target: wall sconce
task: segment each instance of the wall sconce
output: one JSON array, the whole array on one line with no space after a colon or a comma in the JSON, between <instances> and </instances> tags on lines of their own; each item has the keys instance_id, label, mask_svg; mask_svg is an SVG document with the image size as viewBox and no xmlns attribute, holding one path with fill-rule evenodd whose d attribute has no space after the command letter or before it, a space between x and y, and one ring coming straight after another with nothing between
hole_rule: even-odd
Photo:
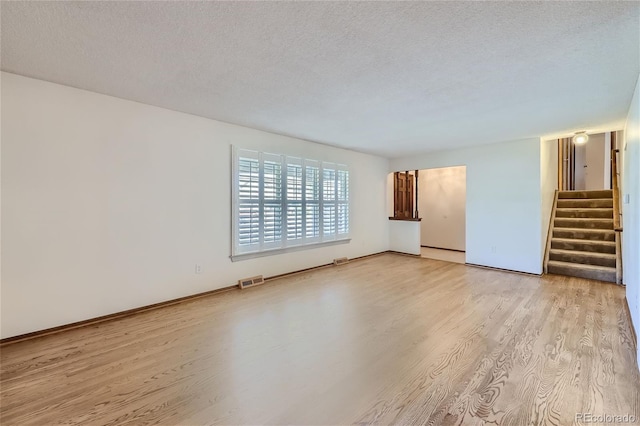
<instances>
[{"instance_id":1,"label":"wall sconce","mask_svg":"<svg viewBox=\"0 0 640 426\"><path fill-rule=\"evenodd\" d=\"M583 132L578 132L573 136L572 140L574 144L584 144L589 140L589 136L585 133L587 132L581 131Z\"/></svg>"}]
</instances>

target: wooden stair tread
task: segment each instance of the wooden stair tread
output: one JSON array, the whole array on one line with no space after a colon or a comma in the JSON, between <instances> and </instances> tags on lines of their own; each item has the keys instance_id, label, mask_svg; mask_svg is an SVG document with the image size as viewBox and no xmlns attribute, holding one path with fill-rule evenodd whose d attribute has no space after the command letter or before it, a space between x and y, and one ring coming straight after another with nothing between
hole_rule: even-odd
<instances>
[{"instance_id":1,"label":"wooden stair tread","mask_svg":"<svg viewBox=\"0 0 640 426\"><path fill-rule=\"evenodd\" d=\"M616 245L615 241L597 240L586 240L583 238L572 238L552 237L550 241L560 241L566 243L586 243L599 244L607 246L615 246ZM614 232L609 229L597 229L597 231L607 231ZM562 228L565 229L572 229L570 228ZM581 229L580 227L575 229Z\"/></svg>"},{"instance_id":2,"label":"wooden stair tread","mask_svg":"<svg viewBox=\"0 0 640 426\"><path fill-rule=\"evenodd\" d=\"M560 275L577 277L607 282L615 283L617 271L615 267L609 266L571 263L560 260L549 260L547 264L547 273Z\"/></svg>"},{"instance_id":3,"label":"wooden stair tread","mask_svg":"<svg viewBox=\"0 0 640 426\"><path fill-rule=\"evenodd\" d=\"M557 208L575 207L588 208L613 208L613 198L564 198L562 199L558 199L558 204Z\"/></svg>"},{"instance_id":4,"label":"wooden stair tread","mask_svg":"<svg viewBox=\"0 0 640 426\"><path fill-rule=\"evenodd\" d=\"M591 191L558 191L558 199L592 199L613 198L613 190L595 190Z\"/></svg>"},{"instance_id":5,"label":"wooden stair tread","mask_svg":"<svg viewBox=\"0 0 640 426\"><path fill-rule=\"evenodd\" d=\"M561 217L556 215L553 224L555 229L568 228L581 228L592 229L596 228L601 229L609 229L613 230L614 223L613 218L592 218L570 217Z\"/></svg>"},{"instance_id":6,"label":"wooden stair tread","mask_svg":"<svg viewBox=\"0 0 640 426\"><path fill-rule=\"evenodd\" d=\"M549 260L548 263L549 266L559 266L581 270L606 271L615 273L616 269L615 267L611 267L595 265L585 264L580 264L569 262L560 261L554 260Z\"/></svg>"},{"instance_id":7,"label":"wooden stair tread","mask_svg":"<svg viewBox=\"0 0 640 426\"><path fill-rule=\"evenodd\" d=\"M608 228L581 228L565 227L554 227L552 230L552 238L557 238L580 239L586 241L608 241L615 242L615 232L612 227Z\"/></svg>"},{"instance_id":8,"label":"wooden stair tread","mask_svg":"<svg viewBox=\"0 0 640 426\"><path fill-rule=\"evenodd\" d=\"M609 218L579 218L559 217L554 218L557 220L569 220L582 221L589 222L587 221L606 222L613 222L613 219Z\"/></svg>"},{"instance_id":9,"label":"wooden stair tread","mask_svg":"<svg viewBox=\"0 0 640 426\"><path fill-rule=\"evenodd\" d=\"M573 198L560 198L559 201L565 201L569 200L576 201L582 200L583 201L587 200L600 201L607 201L611 200L611 197L608 197L604 198L587 198L583 199Z\"/></svg>"},{"instance_id":10,"label":"wooden stair tread","mask_svg":"<svg viewBox=\"0 0 640 426\"><path fill-rule=\"evenodd\" d=\"M592 211L597 210L606 211L613 210L613 207L559 207L556 209L561 210L585 210Z\"/></svg>"},{"instance_id":11,"label":"wooden stair tread","mask_svg":"<svg viewBox=\"0 0 640 426\"><path fill-rule=\"evenodd\" d=\"M593 257L604 258L615 259L617 255L607 253L591 252L578 250L558 249L551 248L550 251L552 253L572 255L579 255L587 257Z\"/></svg>"},{"instance_id":12,"label":"wooden stair tread","mask_svg":"<svg viewBox=\"0 0 640 426\"><path fill-rule=\"evenodd\" d=\"M567 243L576 243L596 245L615 247L616 244L615 241L597 240L593 240L577 238L572 238L552 237L552 241L562 242Z\"/></svg>"},{"instance_id":13,"label":"wooden stair tread","mask_svg":"<svg viewBox=\"0 0 640 426\"><path fill-rule=\"evenodd\" d=\"M557 207L558 212L559 211L576 211L597 212L595 211L602 212L608 212L613 211L613 207Z\"/></svg>"},{"instance_id":14,"label":"wooden stair tread","mask_svg":"<svg viewBox=\"0 0 640 426\"><path fill-rule=\"evenodd\" d=\"M595 240L573 235L565 238L555 237L551 237L549 250L560 250L583 251L597 253L601 253L616 254L616 245L615 241ZM548 255L551 256L553 253L549 251ZM559 260L556 256L555 260Z\"/></svg>"},{"instance_id":15,"label":"wooden stair tread","mask_svg":"<svg viewBox=\"0 0 640 426\"><path fill-rule=\"evenodd\" d=\"M613 234L616 232L612 229L590 228L585 228L563 227L559 227L558 226L554 227L555 230L559 230L571 232L577 232L582 233L586 232L601 233L609 234ZM594 241L596 240L591 240Z\"/></svg>"},{"instance_id":16,"label":"wooden stair tread","mask_svg":"<svg viewBox=\"0 0 640 426\"><path fill-rule=\"evenodd\" d=\"M556 219L561 218L591 219L613 219L613 208L607 207L604 208L600 207L590 207L586 208L582 207L556 207Z\"/></svg>"}]
</instances>

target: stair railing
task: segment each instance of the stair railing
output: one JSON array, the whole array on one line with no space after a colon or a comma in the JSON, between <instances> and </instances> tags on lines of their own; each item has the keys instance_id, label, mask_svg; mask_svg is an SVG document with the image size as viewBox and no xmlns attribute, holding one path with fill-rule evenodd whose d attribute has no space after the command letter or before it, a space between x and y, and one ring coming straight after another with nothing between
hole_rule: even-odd
<instances>
[{"instance_id":1,"label":"stair railing","mask_svg":"<svg viewBox=\"0 0 640 426\"><path fill-rule=\"evenodd\" d=\"M554 199L548 227L547 236L547 240L545 250L543 265L543 273L546 274L548 273L548 265L550 254L551 245L554 225L559 194L559 190L555 190Z\"/></svg>"},{"instance_id":2,"label":"stair railing","mask_svg":"<svg viewBox=\"0 0 640 426\"><path fill-rule=\"evenodd\" d=\"M618 165L617 157L620 149L612 149L611 154L611 166L613 198L613 225L615 233L616 255L616 284L622 284L622 260L621 237L621 233L623 230L621 223L622 212L620 206L620 200L618 176L619 176L617 164Z\"/></svg>"}]
</instances>

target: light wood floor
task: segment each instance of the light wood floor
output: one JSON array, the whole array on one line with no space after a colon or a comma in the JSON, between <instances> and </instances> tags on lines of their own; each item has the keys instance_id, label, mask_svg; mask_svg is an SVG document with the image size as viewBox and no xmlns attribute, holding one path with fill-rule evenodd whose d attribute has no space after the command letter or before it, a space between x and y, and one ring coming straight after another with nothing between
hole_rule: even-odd
<instances>
[{"instance_id":1,"label":"light wood floor","mask_svg":"<svg viewBox=\"0 0 640 426\"><path fill-rule=\"evenodd\" d=\"M493 424L514 425L539 424L569 425L580 411L598 414L640 414L640 376L635 366L635 351L623 306L624 289L615 285L561 276L536 277L482 269L446 262L388 254L281 279L253 289L229 292L85 328L6 346L1 353L1 421L3 425L95 424L100 425L161 423L174 425L221 424Z\"/></svg>"},{"instance_id":2,"label":"light wood floor","mask_svg":"<svg viewBox=\"0 0 640 426\"><path fill-rule=\"evenodd\" d=\"M464 264L466 260L466 256L465 252L442 249L427 247L421 247L421 257L426 258L451 262Z\"/></svg>"}]
</instances>

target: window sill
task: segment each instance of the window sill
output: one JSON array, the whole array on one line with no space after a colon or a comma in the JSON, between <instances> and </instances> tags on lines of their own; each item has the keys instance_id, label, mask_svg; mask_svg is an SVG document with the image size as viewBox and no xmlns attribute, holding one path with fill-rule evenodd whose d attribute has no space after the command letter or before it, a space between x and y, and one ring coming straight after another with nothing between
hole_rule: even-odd
<instances>
[{"instance_id":1,"label":"window sill","mask_svg":"<svg viewBox=\"0 0 640 426\"><path fill-rule=\"evenodd\" d=\"M244 253L230 256L231 261L233 262L281 254L329 246L350 243L351 239L347 238L345 239L335 240L323 242L289 247L276 249L266 250L258 252Z\"/></svg>"}]
</instances>

